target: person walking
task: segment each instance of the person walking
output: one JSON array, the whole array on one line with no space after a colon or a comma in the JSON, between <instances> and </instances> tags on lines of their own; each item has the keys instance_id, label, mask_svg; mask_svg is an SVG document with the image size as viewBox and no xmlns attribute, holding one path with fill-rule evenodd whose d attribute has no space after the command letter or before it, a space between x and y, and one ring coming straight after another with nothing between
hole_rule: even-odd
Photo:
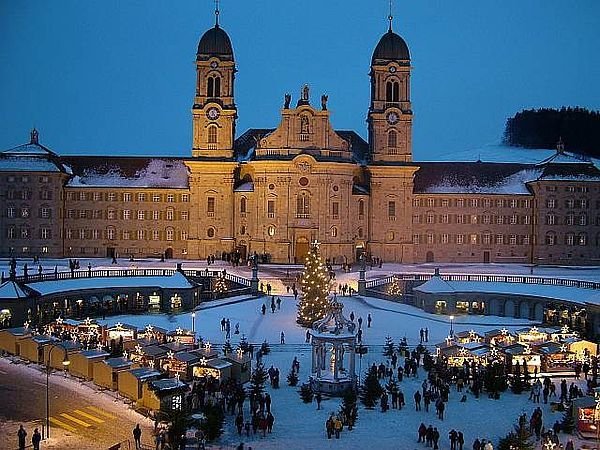
<instances>
[{"instance_id":1,"label":"person walking","mask_svg":"<svg viewBox=\"0 0 600 450\"><path fill-rule=\"evenodd\" d=\"M317 405L317 410L320 410L321 408L322 395L320 391L317 391L316 396L315 394L315 398Z\"/></svg>"},{"instance_id":2,"label":"person walking","mask_svg":"<svg viewBox=\"0 0 600 450\"><path fill-rule=\"evenodd\" d=\"M27 433L21 424L17 434L18 436L18 440L19 450L24 450L26 445L26 439Z\"/></svg>"},{"instance_id":3,"label":"person walking","mask_svg":"<svg viewBox=\"0 0 600 450\"><path fill-rule=\"evenodd\" d=\"M280 342L281 344L285 344L285 335L284 331L281 331L280 338Z\"/></svg>"},{"instance_id":4,"label":"person walking","mask_svg":"<svg viewBox=\"0 0 600 450\"><path fill-rule=\"evenodd\" d=\"M367 319L367 327L370 328L371 326L372 318L370 313L369 312Z\"/></svg>"},{"instance_id":5,"label":"person walking","mask_svg":"<svg viewBox=\"0 0 600 450\"><path fill-rule=\"evenodd\" d=\"M139 424L137 424L132 433L134 438L135 446L136 450L142 449L141 448L141 436L142 432Z\"/></svg>"},{"instance_id":6,"label":"person walking","mask_svg":"<svg viewBox=\"0 0 600 450\"><path fill-rule=\"evenodd\" d=\"M38 428L35 428L32 437L32 442L33 450L40 450L41 435L39 432Z\"/></svg>"}]
</instances>

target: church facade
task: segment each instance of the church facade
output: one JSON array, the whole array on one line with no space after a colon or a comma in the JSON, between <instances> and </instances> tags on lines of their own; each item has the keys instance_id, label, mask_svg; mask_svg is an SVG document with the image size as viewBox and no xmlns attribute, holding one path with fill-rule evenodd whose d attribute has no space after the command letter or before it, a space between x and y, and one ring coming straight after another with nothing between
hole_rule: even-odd
<instances>
[{"instance_id":1,"label":"church facade","mask_svg":"<svg viewBox=\"0 0 600 450\"><path fill-rule=\"evenodd\" d=\"M370 74L371 99L367 116L368 142L354 131L332 129L326 95L313 100L308 86L303 87L297 100L286 94L281 110L281 121L276 128L250 129L236 137L235 61L232 43L226 32L217 24L201 36L196 57L196 90L191 110L193 129L191 156L187 158L60 156L42 145L35 129L29 143L0 153L0 194L4 205L0 220L0 255L69 257L118 256L204 259L209 255L237 252L243 257L256 253L275 263L302 263L311 241L319 240L323 256L339 263L352 263L363 253L386 262L513 262L533 264L597 264L600 260L600 171L589 161L563 151L560 144L555 155L537 164L465 163L418 163L412 157L411 61L408 46L391 28L381 37L373 52Z\"/></svg>"}]
</instances>

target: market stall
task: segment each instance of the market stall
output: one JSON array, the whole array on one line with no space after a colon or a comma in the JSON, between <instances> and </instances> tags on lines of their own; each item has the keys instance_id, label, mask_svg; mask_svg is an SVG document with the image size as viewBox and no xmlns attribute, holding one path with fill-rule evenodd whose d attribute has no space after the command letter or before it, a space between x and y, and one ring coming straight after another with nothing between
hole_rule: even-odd
<instances>
[{"instance_id":1,"label":"market stall","mask_svg":"<svg viewBox=\"0 0 600 450\"><path fill-rule=\"evenodd\" d=\"M69 357L70 362L69 367L69 372L73 375L84 379L88 381L94 379L94 367L97 362L105 360L110 354L102 350L93 349L91 350L85 350L73 353Z\"/></svg>"},{"instance_id":2,"label":"market stall","mask_svg":"<svg viewBox=\"0 0 600 450\"><path fill-rule=\"evenodd\" d=\"M53 336L41 335L37 335L33 336L31 335L23 338L20 342L20 355L22 358L32 362L41 364L45 363L45 358L44 347L50 343L54 343L59 342L59 339Z\"/></svg>"},{"instance_id":3,"label":"market stall","mask_svg":"<svg viewBox=\"0 0 600 450\"><path fill-rule=\"evenodd\" d=\"M49 364L52 368L59 370L68 370L70 365L65 367L64 362L66 359L70 362L73 355L81 350L81 346L79 343L72 341L62 341L57 344L53 345L48 344L44 345L44 361L48 362L48 358L50 357Z\"/></svg>"},{"instance_id":4,"label":"market stall","mask_svg":"<svg viewBox=\"0 0 600 450\"><path fill-rule=\"evenodd\" d=\"M187 384L177 377L175 378L169 378L152 381L143 384L142 396L139 402L140 405L154 412L159 411L167 413L175 411L181 411L185 408L184 401L184 397L189 388Z\"/></svg>"},{"instance_id":5,"label":"market stall","mask_svg":"<svg viewBox=\"0 0 600 450\"><path fill-rule=\"evenodd\" d=\"M7 353L13 355L20 355L20 342L25 338L31 336L31 329L23 327L19 327L17 328L12 328L0 330L0 351L3 353Z\"/></svg>"},{"instance_id":6,"label":"market stall","mask_svg":"<svg viewBox=\"0 0 600 450\"><path fill-rule=\"evenodd\" d=\"M223 381L231 378L232 363L218 358L214 358L209 360L202 358L198 364L193 366L192 371L193 378L212 377L220 381Z\"/></svg>"},{"instance_id":7,"label":"market stall","mask_svg":"<svg viewBox=\"0 0 600 450\"><path fill-rule=\"evenodd\" d=\"M141 399L143 391L143 384L157 379L162 375L159 371L145 367L139 367L137 368L125 370L118 373L118 393L131 400L136 402Z\"/></svg>"},{"instance_id":8,"label":"market stall","mask_svg":"<svg viewBox=\"0 0 600 450\"><path fill-rule=\"evenodd\" d=\"M137 367L129 360L121 357L117 357L99 361L94 363L93 374L93 380L96 385L115 391L118 390L118 373Z\"/></svg>"}]
</instances>

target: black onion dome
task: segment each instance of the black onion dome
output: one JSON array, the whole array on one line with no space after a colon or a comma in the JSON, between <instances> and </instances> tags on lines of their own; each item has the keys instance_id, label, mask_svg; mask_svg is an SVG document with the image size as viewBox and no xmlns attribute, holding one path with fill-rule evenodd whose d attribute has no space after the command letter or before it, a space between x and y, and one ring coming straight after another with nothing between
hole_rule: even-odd
<instances>
[{"instance_id":1,"label":"black onion dome","mask_svg":"<svg viewBox=\"0 0 600 450\"><path fill-rule=\"evenodd\" d=\"M197 60L206 59L210 57L217 57L222 60L233 60L233 50L230 38L224 30L218 25L215 26L204 33L199 42L197 54Z\"/></svg>"},{"instance_id":2,"label":"black onion dome","mask_svg":"<svg viewBox=\"0 0 600 450\"><path fill-rule=\"evenodd\" d=\"M408 47L404 39L390 29L389 31L382 36L374 51L372 59L372 63L374 63L378 60L383 60L387 61L396 60L410 60L410 56Z\"/></svg>"}]
</instances>

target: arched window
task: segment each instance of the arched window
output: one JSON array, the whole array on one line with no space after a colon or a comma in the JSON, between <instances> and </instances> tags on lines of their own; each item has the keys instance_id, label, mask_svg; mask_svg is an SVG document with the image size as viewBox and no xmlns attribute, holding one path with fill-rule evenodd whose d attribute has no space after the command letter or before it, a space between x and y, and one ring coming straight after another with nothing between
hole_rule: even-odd
<instances>
[{"instance_id":1,"label":"arched window","mask_svg":"<svg viewBox=\"0 0 600 450\"><path fill-rule=\"evenodd\" d=\"M363 216L364 214L364 202L362 199L358 201L358 214L359 216Z\"/></svg>"},{"instance_id":2,"label":"arched window","mask_svg":"<svg viewBox=\"0 0 600 450\"><path fill-rule=\"evenodd\" d=\"M399 100L399 83L396 81L387 81L386 84L386 101L389 102L398 102Z\"/></svg>"},{"instance_id":3,"label":"arched window","mask_svg":"<svg viewBox=\"0 0 600 450\"><path fill-rule=\"evenodd\" d=\"M214 79L213 77L209 77L207 81L207 96L209 97L213 97L214 93Z\"/></svg>"},{"instance_id":4,"label":"arched window","mask_svg":"<svg viewBox=\"0 0 600 450\"><path fill-rule=\"evenodd\" d=\"M247 201L245 197L242 197L240 201L240 213L241 213L245 214L247 211Z\"/></svg>"},{"instance_id":5,"label":"arched window","mask_svg":"<svg viewBox=\"0 0 600 450\"><path fill-rule=\"evenodd\" d=\"M580 233L578 237L578 245L582 246L586 246L587 244L587 234L585 233Z\"/></svg>"},{"instance_id":6,"label":"arched window","mask_svg":"<svg viewBox=\"0 0 600 450\"><path fill-rule=\"evenodd\" d=\"M304 192L297 196L297 209L296 214L297 218L310 218L310 198L307 193Z\"/></svg>"},{"instance_id":7,"label":"arched window","mask_svg":"<svg viewBox=\"0 0 600 450\"><path fill-rule=\"evenodd\" d=\"M363 231L362 227L360 228L358 228L358 237L362 239L363 237Z\"/></svg>"},{"instance_id":8,"label":"arched window","mask_svg":"<svg viewBox=\"0 0 600 450\"><path fill-rule=\"evenodd\" d=\"M553 232L548 232L547 234L546 232L545 241L546 245L555 245L556 243L556 234Z\"/></svg>"},{"instance_id":9,"label":"arched window","mask_svg":"<svg viewBox=\"0 0 600 450\"><path fill-rule=\"evenodd\" d=\"M335 227L332 227L330 231L331 237L337 237L338 233L337 227L333 226Z\"/></svg>"},{"instance_id":10,"label":"arched window","mask_svg":"<svg viewBox=\"0 0 600 450\"><path fill-rule=\"evenodd\" d=\"M220 97L221 90L220 89L221 86L220 79L219 77L215 77L214 86L214 97Z\"/></svg>"},{"instance_id":11,"label":"arched window","mask_svg":"<svg viewBox=\"0 0 600 450\"><path fill-rule=\"evenodd\" d=\"M275 234L276 229L274 225L269 225L267 231L268 235L271 237L273 237Z\"/></svg>"},{"instance_id":12,"label":"arched window","mask_svg":"<svg viewBox=\"0 0 600 450\"><path fill-rule=\"evenodd\" d=\"M174 229L172 228L166 228L166 240L169 241L173 241L174 239Z\"/></svg>"},{"instance_id":13,"label":"arched window","mask_svg":"<svg viewBox=\"0 0 600 450\"><path fill-rule=\"evenodd\" d=\"M214 125L212 125L208 127L208 143L211 144L216 144L217 142L217 127Z\"/></svg>"},{"instance_id":14,"label":"arched window","mask_svg":"<svg viewBox=\"0 0 600 450\"><path fill-rule=\"evenodd\" d=\"M395 130L391 130L388 134L388 147L393 148L397 147L397 133Z\"/></svg>"},{"instance_id":15,"label":"arched window","mask_svg":"<svg viewBox=\"0 0 600 450\"><path fill-rule=\"evenodd\" d=\"M210 238L214 238L215 234L215 229L213 227L209 227L207 231L207 237Z\"/></svg>"}]
</instances>

